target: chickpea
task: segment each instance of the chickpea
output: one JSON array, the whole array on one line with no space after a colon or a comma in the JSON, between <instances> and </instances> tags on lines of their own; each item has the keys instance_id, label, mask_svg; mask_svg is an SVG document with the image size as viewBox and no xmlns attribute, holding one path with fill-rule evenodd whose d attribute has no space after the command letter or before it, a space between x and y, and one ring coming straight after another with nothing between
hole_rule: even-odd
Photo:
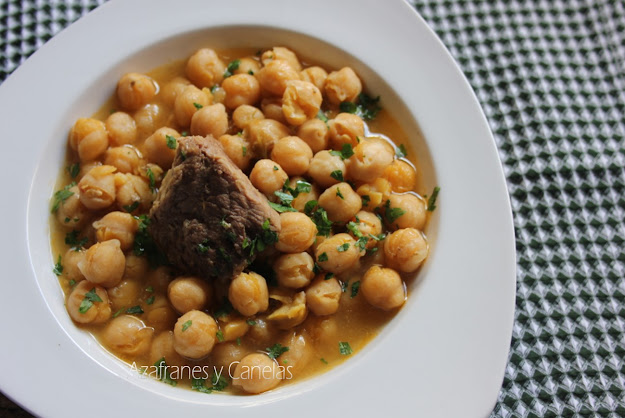
<instances>
[{"instance_id":1,"label":"chickpea","mask_svg":"<svg viewBox=\"0 0 625 418\"><path fill-rule=\"evenodd\" d=\"M241 170L246 171L249 169L253 155L252 151L248 142L242 135L222 135L219 140L225 152L228 156Z\"/></svg>"},{"instance_id":2,"label":"chickpea","mask_svg":"<svg viewBox=\"0 0 625 418\"><path fill-rule=\"evenodd\" d=\"M115 146L119 146L127 144L133 144L137 138L137 129L135 120L128 113L122 112L116 112L108 116L105 123L110 143Z\"/></svg>"},{"instance_id":3,"label":"chickpea","mask_svg":"<svg viewBox=\"0 0 625 418\"><path fill-rule=\"evenodd\" d=\"M163 109L163 107L156 104L148 104L137 111L133 116L137 127L137 138L142 140L152 134L153 132L167 124L171 124L173 121L173 115Z\"/></svg>"},{"instance_id":4,"label":"chickpea","mask_svg":"<svg viewBox=\"0 0 625 418\"><path fill-rule=\"evenodd\" d=\"M265 51L261 56L261 62L266 65L273 60L283 60L287 62L294 70L299 72L302 68L298 58L294 52L287 48L283 47L275 47L270 50Z\"/></svg>"},{"instance_id":5,"label":"chickpea","mask_svg":"<svg viewBox=\"0 0 625 418\"><path fill-rule=\"evenodd\" d=\"M139 297L143 289L140 281L136 280L123 280L114 287L108 289L108 295L111 302L113 311L117 312L121 309L130 307L136 305Z\"/></svg>"},{"instance_id":6,"label":"chickpea","mask_svg":"<svg viewBox=\"0 0 625 418\"><path fill-rule=\"evenodd\" d=\"M81 161L86 162L95 160L105 152L109 144L108 134L104 123L98 120L90 118L81 118L76 121L69 134L69 141L71 148L76 150Z\"/></svg>"},{"instance_id":7,"label":"chickpea","mask_svg":"<svg viewBox=\"0 0 625 418\"><path fill-rule=\"evenodd\" d=\"M300 184L304 183L310 185L310 191L300 191L294 198L292 202L292 207L300 212L304 212L305 206L307 202L314 200L318 200L319 194L318 187L314 184L312 184L306 181L301 177L292 177L289 181L289 187L296 190L298 189L298 183Z\"/></svg>"},{"instance_id":8,"label":"chickpea","mask_svg":"<svg viewBox=\"0 0 625 418\"><path fill-rule=\"evenodd\" d=\"M244 356L248 354L248 350L242 346L232 342L225 342L216 345L211 353L212 361L217 368L223 367L224 372L228 370L234 371L235 365L231 367L235 362L239 362Z\"/></svg>"},{"instance_id":9,"label":"chickpea","mask_svg":"<svg viewBox=\"0 0 625 418\"><path fill-rule=\"evenodd\" d=\"M369 238L366 245L366 249L371 249L377 245L377 240L370 237L373 236L378 237L382 232L382 224L380 219L373 213L361 210L355 216L352 220L356 223L356 227L362 236Z\"/></svg>"},{"instance_id":10,"label":"chickpea","mask_svg":"<svg viewBox=\"0 0 625 418\"><path fill-rule=\"evenodd\" d=\"M232 383L234 387L239 387L244 391L248 393L255 394L261 393L275 388L282 380L284 376L284 371L280 369L277 363L264 354L258 353L253 353L247 355L238 363L234 372Z\"/></svg>"},{"instance_id":11,"label":"chickpea","mask_svg":"<svg viewBox=\"0 0 625 418\"><path fill-rule=\"evenodd\" d=\"M305 121L316 117L320 109L322 101L322 95L318 88L310 82L298 80L294 80L286 82L286 88L282 97L282 110L286 119L289 124L297 126L302 125Z\"/></svg>"},{"instance_id":12,"label":"chickpea","mask_svg":"<svg viewBox=\"0 0 625 418\"><path fill-rule=\"evenodd\" d=\"M275 245L276 249L282 252L291 253L299 253L307 250L314 242L318 231L316 226L312 220L305 214L298 212L285 212L280 214L281 230L278 235L278 241Z\"/></svg>"},{"instance_id":13,"label":"chickpea","mask_svg":"<svg viewBox=\"0 0 625 418\"><path fill-rule=\"evenodd\" d=\"M280 165L288 175L304 175L308 170L310 162L313 157L312 149L302 140L295 136L287 136L278 140L274 145L271 155L271 159Z\"/></svg>"},{"instance_id":14,"label":"chickpea","mask_svg":"<svg viewBox=\"0 0 625 418\"><path fill-rule=\"evenodd\" d=\"M193 85L189 85L177 96L174 105L174 113L177 123L184 128L190 125L192 118L196 111L212 103L212 98L207 91L199 89Z\"/></svg>"},{"instance_id":15,"label":"chickpea","mask_svg":"<svg viewBox=\"0 0 625 418\"><path fill-rule=\"evenodd\" d=\"M154 364L164 358L168 366L181 366L185 364L186 360L176 352L174 348L174 333L170 330L159 333L152 341L149 357L149 363Z\"/></svg>"},{"instance_id":16,"label":"chickpea","mask_svg":"<svg viewBox=\"0 0 625 418\"><path fill-rule=\"evenodd\" d=\"M216 338L216 334L218 330L215 320L209 315L201 311L193 310L181 316L176 323L174 329L174 348L177 353L184 357L192 359L200 359L205 357L212 351Z\"/></svg>"},{"instance_id":17,"label":"chickpea","mask_svg":"<svg viewBox=\"0 0 625 418\"><path fill-rule=\"evenodd\" d=\"M326 347L331 344L334 345L338 334L338 327L336 319L334 316L317 317L309 317L309 322L305 323L305 328L309 331L312 339L315 344L320 347Z\"/></svg>"},{"instance_id":18,"label":"chickpea","mask_svg":"<svg viewBox=\"0 0 625 418\"><path fill-rule=\"evenodd\" d=\"M58 208L56 211L56 217L59 223L65 227L70 229L81 228L89 218L90 214L86 207L82 203L80 199L80 191L77 185L70 188L69 189L73 194L59 204Z\"/></svg>"},{"instance_id":19,"label":"chickpea","mask_svg":"<svg viewBox=\"0 0 625 418\"><path fill-rule=\"evenodd\" d=\"M120 282L123 276L125 268L125 257L120 247L120 242L116 239L106 241L97 243L90 247L86 252L84 260L78 263L78 267L88 281L106 287L114 287Z\"/></svg>"},{"instance_id":20,"label":"chickpea","mask_svg":"<svg viewBox=\"0 0 625 418\"><path fill-rule=\"evenodd\" d=\"M264 67L260 69L256 75L262 90L272 95L278 96L282 96L286 88L286 82L293 80L299 80L299 74L286 60L275 59L268 62Z\"/></svg>"},{"instance_id":21,"label":"chickpea","mask_svg":"<svg viewBox=\"0 0 625 418\"><path fill-rule=\"evenodd\" d=\"M244 318L237 318L226 323L222 324L222 335L224 341L233 341L244 336L248 331L250 326Z\"/></svg>"},{"instance_id":22,"label":"chickpea","mask_svg":"<svg viewBox=\"0 0 625 418\"><path fill-rule=\"evenodd\" d=\"M132 111L137 110L151 100L158 93L158 85L153 79L143 74L135 73L127 73L120 78L117 85L117 98L120 104L124 109Z\"/></svg>"},{"instance_id":23,"label":"chickpea","mask_svg":"<svg viewBox=\"0 0 625 418\"><path fill-rule=\"evenodd\" d=\"M224 104L226 97L226 92L221 86L217 85L215 85L209 90L206 88L202 90L209 92L212 96L212 101L215 105L217 103Z\"/></svg>"},{"instance_id":24,"label":"chickpea","mask_svg":"<svg viewBox=\"0 0 625 418\"><path fill-rule=\"evenodd\" d=\"M80 202L89 209L95 210L107 208L114 202L116 197L115 178L113 174L116 170L115 167L107 165L93 167L78 183Z\"/></svg>"},{"instance_id":25,"label":"chickpea","mask_svg":"<svg viewBox=\"0 0 625 418\"><path fill-rule=\"evenodd\" d=\"M327 149L329 140L328 127L324 121L314 118L304 122L297 130L297 136L307 143L314 153Z\"/></svg>"},{"instance_id":26,"label":"chickpea","mask_svg":"<svg viewBox=\"0 0 625 418\"><path fill-rule=\"evenodd\" d=\"M73 280L77 282L86 279L78 267L78 263L84 260L85 255L85 251L81 250L72 249L70 248L63 257L63 275L69 279Z\"/></svg>"},{"instance_id":27,"label":"chickpea","mask_svg":"<svg viewBox=\"0 0 625 418\"><path fill-rule=\"evenodd\" d=\"M160 95L168 106L173 108L175 101L176 97L181 94L186 87L192 83L189 80L183 77L175 77L164 85L159 95Z\"/></svg>"},{"instance_id":28,"label":"chickpea","mask_svg":"<svg viewBox=\"0 0 625 418\"><path fill-rule=\"evenodd\" d=\"M388 224L395 229L412 228L422 230L425 224L427 211L425 200L413 194L408 193L406 194L392 194L387 201L385 208L385 218Z\"/></svg>"},{"instance_id":29,"label":"chickpea","mask_svg":"<svg viewBox=\"0 0 625 418\"><path fill-rule=\"evenodd\" d=\"M280 307L267 316L267 319L276 325L280 330L289 330L299 325L304 322L308 314L308 311L306 305L306 295L304 290L294 294L288 291L281 289L277 289L270 295L270 299L276 300L282 303Z\"/></svg>"},{"instance_id":30,"label":"chickpea","mask_svg":"<svg viewBox=\"0 0 625 418\"><path fill-rule=\"evenodd\" d=\"M170 282L175 278L170 268L163 266L161 266L151 271L148 274L146 285L151 286L155 293L166 293ZM167 300L164 301L168 304Z\"/></svg>"},{"instance_id":31,"label":"chickpea","mask_svg":"<svg viewBox=\"0 0 625 418\"><path fill-rule=\"evenodd\" d=\"M260 63L253 57L244 57L239 59L239 64L238 69L234 70L234 74L246 74L253 75L257 73L260 69Z\"/></svg>"},{"instance_id":32,"label":"chickpea","mask_svg":"<svg viewBox=\"0 0 625 418\"><path fill-rule=\"evenodd\" d=\"M328 122L329 128L329 140L331 148L338 150L342 149L344 144L349 144L353 147L356 147L360 140L364 135L364 122L359 116L347 113L339 113L336 117Z\"/></svg>"},{"instance_id":33,"label":"chickpea","mask_svg":"<svg viewBox=\"0 0 625 418\"><path fill-rule=\"evenodd\" d=\"M363 277L361 283L360 290L367 302L376 307L383 310L389 310L402 306L406 298L406 292L404 284L400 276L395 270L378 266L372 266L367 271Z\"/></svg>"},{"instance_id":34,"label":"chickpea","mask_svg":"<svg viewBox=\"0 0 625 418\"><path fill-rule=\"evenodd\" d=\"M309 82L313 84L321 91L323 92L326 81L328 74L325 69L318 66L312 66L307 68L300 72L300 78L304 81Z\"/></svg>"},{"instance_id":35,"label":"chickpea","mask_svg":"<svg viewBox=\"0 0 625 418\"><path fill-rule=\"evenodd\" d=\"M107 241L113 239L120 241L120 248L124 251L128 250L133 246L135 234L138 228L138 221L129 213L115 211L107 214L99 220L92 224L96 231L96 237L99 242Z\"/></svg>"},{"instance_id":36,"label":"chickpea","mask_svg":"<svg viewBox=\"0 0 625 418\"><path fill-rule=\"evenodd\" d=\"M150 136L146 139L143 146L143 150L146 156L147 160L156 164L165 169L171 168L176 154L177 140L181 135L174 129L166 127L162 127L157 130ZM173 137L175 141L171 141Z\"/></svg>"},{"instance_id":37,"label":"chickpea","mask_svg":"<svg viewBox=\"0 0 625 418\"><path fill-rule=\"evenodd\" d=\"M345 162L337 155L332 155L327 149L316 153L309 164L308 175L318 184L324 189L340 182L340 176L336 176L339 172L345 178L347 173Z\"/></svg>"},{"instance_id":38,"label":"chickpea","mask_svg":"<svg viewBox=\"0 0 625 418\"><path fill-rule=\"evenodd\" d=\"M181 315L193 310L202 310L210 301L212 297L213 291L211 287L206 281L196 277L178 277L169 284L167 292L169 300L172 305Z\"/></svg>"},{"instance_id":39,"label":"chickpea","mask_svg":"<svg viewBox=\"0 0 625 418\"><path fill-rule=\"evenodd\" d=\"M391 267L403 272L415 272L428 255L428 245L422 233L416 229L412 228L406 228L400 229L388 235L384 242L384 253L387 264Z\"/></svg>"},{"instance_id":40,"label":"chickpea","mask_svg":"<svg viewBox=\"0 0 625 418\"><path fill-rule=\"evenodd\" d=\"M325 93L330 103L337 105L346 101L354 102L362 90L362 83L351 67L344 67L338 71L334 71L329 74L326 80L324 88L325 89Z\"/></svg>"},{"instance_id":41,"label":"chickpea","mask_svg":"<svg viewBox=\"0 0 625 418\"><path fill-rule=\"evenodd\" d=\"M117 171L123 173L136 173L143 162L139 151L134 146L128 145L115 147L107 149L105 155L104 164L117 168Z\"/></svg>"},{"instance_id":42,"label":"chickpea","mask_svg":"<svg viewBox=\"0 0 625 418\"><path fill-rule=\"evenodd\" d=\"M347 161L349 174L350 178L354 179L358 181L367 182L373 181L381 176L386 168L393 162L394 156L394 150L390 145L382 140L374 139L364 139L353 149L354 153Z\"/></svg>"},{"instance_id":43,"label":"chickpea","mask_svg":"<svg viewBox=\"0 0 625 418\"><path fill-rule=\"evenodd\" d=\"M126 257L125 271L124 272L123 279L138 281L142 280L148 271L149 266L146 257L138 256L129 253Z\"/></svg>"},{"instance_id":44,"label":"chickpea","mask_svg":"<svg viewBox=\"0 0 625 418\"><path fill-rule=\"evenodd\" d=\"M326 239L318 245L315 251L316 261L323 270L337 274L339 274L351 268L359 259L362 254L360 250L356 245L356 241L348 234L344 233L340 233Z\"/></svg>"},{"instance_id":45,"label":"chickpea","mask_svg":"<svg viewBox=\"0 0 625 418\"><path fill-rule=\"evenodd\" d=\"M261 110L253 106L247 105L241 105L235 109L232 115L232 119L236 127L240 129L245 129L250 122L254 120L260 120L265 118Z\"/></svg>"},{"instance_id":46,"label":"chickpea","mask_svg":"<svg viewBox=\"0 0 625 418\"><path fill-rule=\"evenodd\" d=\"M367 210L373 210L376 208L380 208L388 199L391 193L391 185L389 181L383 178L378 178L372 183L364 184L357 188L357 192L363 199L363 207L367 208Z\"/></svg>"},{"instance_id":47,"label":"chickpea","mask_svg":"<svg viewBox=\"0 0 625 418\"><path fill-rule=\"evenodd\" d=\"M260 99L260 86L257 80L253 75L245 74L236 74L223 80L222 87L226 93L224 104L230 109L234 109L242 105L252 105Z\"/></svg>"},{"instance_id":48,"label":"chickpea","mask_svg":"<svg viewBox=\"0 0 625 418\"><path fill-rule=\"evenodd\" d=\"M269 197L273 196L275 191L282 189L285 182L288 178L288 176L278 163L268 159L262 159L255 164L249 176L250 180L254 186L267 196Z\"/></svg>"},{"instance_id":49,"label":"chickpea","mask_svg":"<svg viewBox=\"0 0 625 418\"><path fill-rule=\"evenodd\" d=\"M302 253L290 254L285 254L281 256L274 262L273 269L276 273L278 283L282 286L287 288L298 289L302 288L308 285L314 276L313 270L314 266L314 259L306 252L300 252Z\"/></svg>"},{"instance_id":50,"label":"chickpea","mask_svg":"<svg viewBox=\"0 0 625 418\"><path fill-rule=\"evenodd\" d=\"M189 59L186 66L186 75L195 85L201 88L206 87L212 87L213 85L221 83L226 66L214 50L207 48L202 48L195 52Z\"/></svg>"},{"instance_id":51,"label":"chickpea","mask_svg":"<svg viewBox=\"0 0 625 418\"><path fill-rule=\"evenodd\" d=\"M71 318L78 323L85 324L89 323L96 324L107 322L111 315L111 309L107 293L105 289L88 281L84 280L76 285L68 297L66 305L67 310Z\"/></svg>"},{"instance_id":52,"label":"chickpea","mask_svg":"<svg viewBox=\"0 0 625 418\"><path fill-rule=\"evenodd\" d=\"M192 135L206 136L211 135L217 139L228 131L228 117L224 104L218 103L209 106L205 106L192 115L190 130Z\"/></svg>"},{"instance_id":53,"label":"chickpea","mask_svg":"<svg viewBox=\"0 0 625 418\"><path fill-rule=\"evenodd\" d=\"M306 290L306 299L307 307L317 316L331 315L337 312L342 292L341 286L337 279L333 277L326 280L324 275L319 275Z\"/></svg>"},{"instance_id":54,"label":"chickpea","mask_svg":"<svg viewBox=\"0 0 625 418\"><path fill-rule=\"evenodd\" d=\"M157 331L172 330L178 318L178 315L170 305L166 297L159 294L154 295L153 304L145 306L146 311L145 314L145 320Z\"/></svg>"},{"instance_id":55,"label":"chickpea","mask_svg":"<svg viewBox=\"0 0 625 418\"><path fill-rule=\"evenodd\" d=\"M246 128L245 132L255 153L260 156L268 156L271 152L276 141L291 134L288 129L284 124L272 119L251 120Z\"/></svg>"},{"instance_id":56,"label":"chickpea","mask_svg":"<svg viewBox=\"0 0 625 418\"><path fill-rule=\"evenodd\" d=\"M115 175L116 197L116 201L119 208L125 210L134 206L136 206L136 202L139 202L139 206L132 212L146 210L151 206L154 196L147 182L141 177L130 174L123 174L119 173Z\"/></svg>"},{"instance_id":57,"label":"chickpea","mask_svg":"<svg viewBox=\"0 0 625 418\"><path fill-rule=\"evenodd\" d=\"M325 190L319 197L319 205L327 211L329 219L334 222L346 222L359 212L362 206L362 202L361 198L352 188L348 183L343 182L332 186Z\"/></svg>"},{"instance_id":58,"label":"chickpea","mask_svg":"<svg viewBox=\"0 0 625 418\"><path fill-rule=\"evenodd\" d=\"M285 338L283 340L283 346L289 347L289 350L279 356L278 363L284 366L285 377L289 379L301 373L311 361L314 354L310 338L304 331L303 333L293 333Z\"/></svg>"},{"instance_id":59,"label":"chickpea","mask_svg":"<svg viewBox=\"0 0 625 418\"><path fill-rule=\"evenodd\" d=\"M274 325L264 319L260 318L255 319L256 324L249 329L246 339L250 340L254 344L258 345L262 345L270 343L273 339L276 332Z\"/></svg>"},{"instance_id":60,"label":"chickpea","mask_svg":"<svg viewBox=\"0 0 625 418\"><path fill-rule=\"evenodd\" d=\"M146 353L150 348L154 331L154 329L146 326L141 320L133 316L127 315L121 315L111 320L103 331L102 336L104 345L115 352L127 355L137 356Z\"/></svg>"},{"instance_id":61,"label":"chickpea","mask_svg":"<svg viewBox=\"0 0 625 418\"><path fill-rule=\"evenodd\" d=\"M260 105L265 118L275 120L283 124L287 124L288 123L283 111L282 104L282 99L274 97L267 97L263 98Z\"/></svg>"},{"instance_id":62,"label":"chickpea","mask_svg":"<svg viewBox=\"0 0 625 418\"><path fill-rule=\"evenodd\" d=\"M414 190L416 184L417 176L416 170L412 165L405 161L401 160L394 160L390 165L386 167L382 175L382 177L390 182L393 192L400 193L408 192Z\"/></svg>"},{"instance_id":63,"label":"chickpea","mask_svg":"<svg viewBox=\"0 0 625 418\"><path fill-rule=\"evenodd\" d=\"M228 292L228 299L235 309L244 316L251 316L267 310L269 301L268 290L266 282L264 278L258 274L253 272L239 274L230 284Z\"/></svg>"}]
</instances>

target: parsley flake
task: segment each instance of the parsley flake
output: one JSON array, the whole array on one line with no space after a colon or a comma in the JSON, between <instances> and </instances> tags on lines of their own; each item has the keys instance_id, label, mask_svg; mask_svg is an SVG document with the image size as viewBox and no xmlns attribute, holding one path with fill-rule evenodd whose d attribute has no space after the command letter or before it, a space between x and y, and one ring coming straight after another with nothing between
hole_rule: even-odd
<instances>
[{"instance_id":1,"label":"parsley flake","mask_svg":"<svg viewBox=\"0 0 625 418\"><path fill-rule=\"evenodd\" d=\"M235 71L239 68L240 64L240 60L239 59L235 59L227 65L227 67L223 75L223 78L227 78L233 75L234 71Z\"/></svg>"},{"instance_id":2,"label":"parsley flake","mask_svg":"<svg viewBox=\"0 0 625 418\"><path fill-rule=\"evenodd\" d=\"M328 261L328 256L326 252L324 252L318 256L317 261L319 262L323 262Z\"/></svg>"},{"instance_id":3,"label":"parsley flake","mask_svg":"<svg viewBox=\"0 0 625 418\"><path fill-rule=\"evenodd\" d=\"M396 150L396 154L397 158L402 158L407 156L407 152L406 148L404 144L400 144L398 148Z\"/></svg>"},{"instance_id":4,"label":"parsley flake","mask_svg":"<svg viewBox=\"0 0 625 418\"><path fill-rule=\"evenodd\" d=\"M130 205L124 205L123 208L127 213L131 213L135 211L139 206L140 205L140 201L135 201Z\"/></svg>"},{"instance_id":5,"label":"parsley flake","mask_svg":"<svg viewBox=\"0 0 625 418\"><path fill-rule=\"evenodd\" d=\"M79 163L75 163L70 165L67 167L67 170L71 178L74 179L79 175L80 171L80 165Z\"/></svg>"},{"instance_id":6,"label":"parsley flake","mask_svg":"<svg viewBox=\"0 0 625 418\"><path fill-rule=\"evenodd\" d=\"M339 181L339 182L343 182L344 180L343 174L342 170L336 170L332 172L331 172L330 176L335 179Z\"/></svg>"},{"instance_id":7,"label":"parsley flake","mask_svg":"<svg viewBox=\"0 0 625 418\"><path fill-rule=\"evenodd\" d=\"M127 309L126 312L128 314L143 314L144 312L140 305L136 305Z\"/></svg>"},{"instance_id":8,"label":"parsley flake","mask_svg":"<svg viewBox=\"0 0 625 418\"><path fill-rule=\"evenodd\" d=\"M73 182L64 187L63 189L59 190L54 194L53 199L53 204L51 209L51 213L56 213L61 205L75 193L69 190L77 184Z\"/></svg>"},{"instance_id":9,"label":"parsley flake","mask_svg":"<svg viewBox=\"0 0 625 418\"><path fill-rule=\"evenodd\" d=\"M93 305L93 303L98 302L103 302L103 300L97 295L95 287L88 291L85 295L79 307L79 312L84 315Z\"/></svg>"},{"instance_id":10,"label":"parsley flake","mask_svg":"<svg viewBox=\"0 0 625 418\"><path fill-rule=\"evenodd\" d=\"M60 276L62 273L64 268L62 264L62 257L63 256L59 255L57 261L55 265L54 264L53 272L56 276Z\"/></svg>"},{"instance_id":11,"label":"parsley flake","mask_svg":"<svg viewBox=\"0 0 625 418\"><path fill-rule=\"evenodd\" d=\"M360 93L356 101L357 102L342 102L339 107L341 112L356 114L366 121L374 119L382 108L380 107L379 103L380 97L373 98L364 93Z\"/></svg>"},{"instance_id":12,"label":"parsley flake","mask_svg":"<svg viewBox=\"0 0 625 418\"><path fill-rule=\"evenodd\" d=\"M427 210L431 212L435 210L437 206L436 207L436 202L438 195L440 191L440 187L436 186L434 188L432 193L428 200Z\"/></svg>"},{"instance_id":13,"label":"parsley flake","mask_svg":"<svg viewBox=\"0 0 625 418\"><path fill-rule=\"evenodd\" d=\"M171 385L176 387L177 383L174 379L172 379L170 374L164 357L163 357L154 363L154 365L157 369L157 375L159 379L163 382Z\"/></svg>"},{"instance_id":14,"label":"parsley flake","mask_svg":"<svg viewBox=\"0 0 625 418\"><path fill-rule=\"evenodd\" d=\"M175 150L177 147L177 142L176 138L170 135L166 135L166 143L167 147L173 150Z\"/></svg>"},{"instance_id":15,"label":"parsley flake","mask_svg":"<svg viewBox=\"0 0 625 418\"><path fill-rule=\"evenodd\" d=\"M267 352L267 354L271 359L275 359L284 353L288 351L289 351L289 347L283 346L279 343L277 343L272 346L266 348Z\"/></svg>"},{"instance_id":16,"label":"parsley flake","mask_svg":"<svg viewBox=\"0 0 625 418\"><path fill-rule=\"evenodd\" d=\"M192 324L192 320L187 320L187 321L183 323L182 328L182 332L186 331Z\"/></svg>"},{"instance_id":17,"label":"parsley flake","mask_svg":"<svg viewBox=\"0 0 625 418\"><path fill-rule=\"evenodd\" d=\"M196 102L193 102L194 107L198 110L202 109L203 107L203 105Z\"/></svg>"},{"instance_id":18,"label":"parsley flake","mask_svg":"<svg viewBox=\"0 0 625 418\"><path fill-rule=\"evenodd\" d=\"M218 330L216 333L216 337L219 342L223 342L224 341L224 337L222 331Z\"/></svg>"},{"instance_id":19,"label":"parsley flake","mask_svg":"<svg viewBox=\"0 0 625 418\"><path fill-rule=\"evenodd\" d=\"M355 281L357 282L352 283L351 288L351 293L350 297L353 298L358 294L361 282L359 281Z\"/></svg>"},{"instance_id":20,"label":"parsley flake","mask_svg":"<svg viewBox=\"0 0 625 418\"><path fill-rule=\"evenodd\" d=\"M344 252L348 250L350 245L348 242L345 243L337 247L337 251L340 252Z\"/></svg>"},{"instance_id":21,"label":"parsley flake","mask_svg":"<svg viewBox=\"0 0 625 418\"><path fill-rule=\"evenodd\" d=\"M353 146L349 143L344 143L341 150L339 151L334 150L330 151L331 156L332 155L341 157L342 160L345 160L349 158L354 155Z\"/></svg>"},{"instance_id":22,"label":"parsley flake","mask_svg":"<svg viewBox=\"0 0 625 418\"><path fill-rule=\"evenodd\" d=\"M352 354L353 351L349 343L347 342L339 342L339 353L342 355L348 355Z\"/></svg>"}]
</instances>

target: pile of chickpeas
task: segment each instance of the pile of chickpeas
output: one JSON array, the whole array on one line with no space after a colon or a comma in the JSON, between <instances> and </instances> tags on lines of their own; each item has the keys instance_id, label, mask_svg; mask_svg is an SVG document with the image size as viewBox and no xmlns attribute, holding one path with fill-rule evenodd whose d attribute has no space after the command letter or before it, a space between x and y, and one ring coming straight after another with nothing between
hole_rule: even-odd
<instances>
[{"instance_id":1,"label":"pile of chickpeas","mask_svg":"<svg viewBox=\"0 0 625 418\"><path fill-rule=\"evenodd\" d=\"M427 203L417 191L417 171L411 162L397 153L398 147L382 133L372 133L360 115L340 111L342 102L357 102L364 86L350 66L331 71L315 65L303 65L294 52L281 46L236 57L206 48L198 50L186 61L149 74L129 73L120 77L113 99L95 117L78 119L69 132L68 167L59 180L61 191L55 195L53 246L60 255L60 281L67 294L66 307L72 320L94 333L104 346L121 359L148 367L157 364L170 366L207 365L229 369L227 392L262 393L293 377L302 378L329 368L362 347L407 300L406 282L427 258L428 246L423 230L427 220ZM174 160L178 139L186 135L211 136L220 142L226 153L270 202L280 206L281 229L276 245L259 255L257 263L270 267L256 271L250 268L222 287L206 278L188 276L167 265L153 266L135 247L160 184ZM326 216L333 225L327 234L320 233L317 220ZM178 382L198 388L194 377L180 376ZM207 377L206 388L216 383ZM285 203L282 193L293 195Z\"/></svg>"}]
</instances>

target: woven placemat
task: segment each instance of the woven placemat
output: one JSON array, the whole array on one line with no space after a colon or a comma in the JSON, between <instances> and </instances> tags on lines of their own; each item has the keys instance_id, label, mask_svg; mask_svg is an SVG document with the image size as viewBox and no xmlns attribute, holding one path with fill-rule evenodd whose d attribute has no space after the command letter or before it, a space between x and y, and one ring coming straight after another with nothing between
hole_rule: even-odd
<instances>
[{"instance_id":1,"label":"woven placemat","mask_svg":"<svg viewBox=\"0 0 625 418\"><path fill-rule=\"evenodd\" d=\"M505 377L493 417L589 416L625 417L625 142L625 2L621 0L412 0L413 4L441 38L460 65L477 94L495 137L507 178L514 214L517 240L518 284L512 345ZM25 1L0 1L0 81L52 35L105 0L76 0L56 1L31 0ZM7 399L0 399L0 413L20 413Z\"/></svg>"}]
</instances>

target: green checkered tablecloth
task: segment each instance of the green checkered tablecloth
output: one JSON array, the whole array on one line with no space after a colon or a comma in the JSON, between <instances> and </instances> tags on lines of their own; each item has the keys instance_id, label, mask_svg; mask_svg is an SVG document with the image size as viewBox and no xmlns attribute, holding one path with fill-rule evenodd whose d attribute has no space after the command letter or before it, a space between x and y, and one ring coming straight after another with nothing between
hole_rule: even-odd
<instances>
[{"instance_id":1,"label":"green checkered tablecloth","mask_svg":"<svg viewBox=\"0 0 625 418\"><path fill-rule=\"evenodd\" d=\"M445 43L465 73L483 107L495 137L505 171L514 212L518 257L518 282L515 319L509 363L493 417L576 416L625 417L625 196L625 0L413 0L413 4ZM0 0L0 81L4 79L25 59L54 34L105 0ZM4 398L0 398L0 414L27 415Z\"/></svg>"}]
</instances>

